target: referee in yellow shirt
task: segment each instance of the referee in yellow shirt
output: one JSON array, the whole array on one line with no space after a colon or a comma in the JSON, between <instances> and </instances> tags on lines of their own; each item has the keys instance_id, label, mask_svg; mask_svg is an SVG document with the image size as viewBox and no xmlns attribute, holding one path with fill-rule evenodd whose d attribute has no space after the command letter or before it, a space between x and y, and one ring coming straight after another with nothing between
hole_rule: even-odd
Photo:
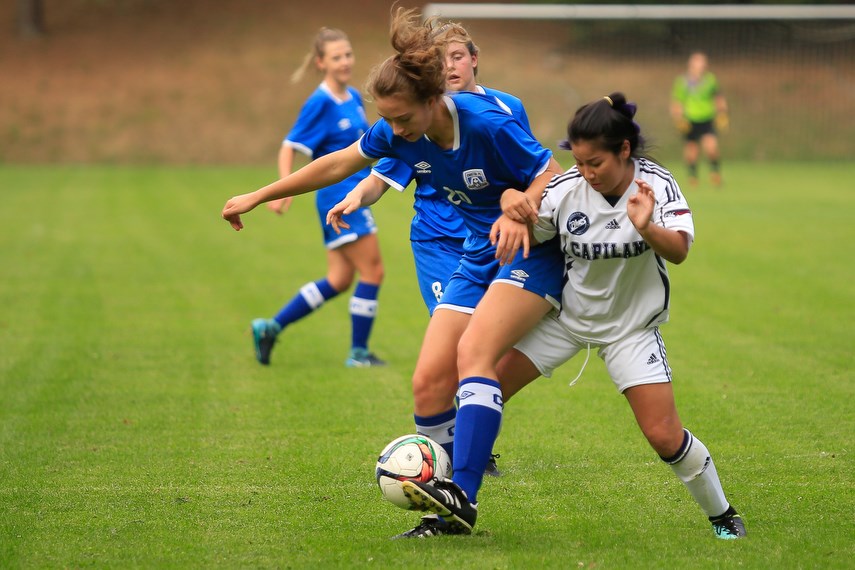
<instances>
[{"instance_id":1,"label":"referee in yellow shirt","mask_svg":"<svg viewBox=\"0 0 855 570\"><path fill-rule=\"evenodd\" d=\"M708 70L707 56L700 52L690 54L686 73L679 75L674 82L671 99L671 114L676 126L684 136L685 143L683 155L689 170L689 181L691 185L698 185L698 162L701 148L709 161L711 170L710 177L714 186L720 186L721 182L718 133L726 131L729 124L726 101L722 94L716 76Z\"/></svg>"}]
</instances>

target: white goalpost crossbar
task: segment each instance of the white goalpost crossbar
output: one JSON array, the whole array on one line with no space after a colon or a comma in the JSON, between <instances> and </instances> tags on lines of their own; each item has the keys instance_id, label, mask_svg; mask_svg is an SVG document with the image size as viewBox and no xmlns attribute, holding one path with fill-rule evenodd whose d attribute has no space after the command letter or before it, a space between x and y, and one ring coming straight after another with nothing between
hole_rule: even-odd
<instances>
[{"instance_id":1,"label":"white goalpost crossbar","mask_svg":"<svg viewBox=\"0 0 855 570\"><path fill-rule=\"evenodd\" d=\"M545 20L568 19L605 19L696 20L822 20L855 19L855 5L750 5L734 4L712 5L644 5L622 4L618 5L564 4L429 3L424 6L422 13L425 19L436 16L440 17L490 19L541 19Z\"/></svg>"}]
</instances>

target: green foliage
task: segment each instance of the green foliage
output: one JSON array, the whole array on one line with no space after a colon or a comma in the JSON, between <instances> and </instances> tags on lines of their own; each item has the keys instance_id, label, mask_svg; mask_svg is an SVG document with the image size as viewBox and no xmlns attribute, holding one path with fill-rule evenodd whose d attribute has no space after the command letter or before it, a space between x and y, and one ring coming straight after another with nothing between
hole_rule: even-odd
<instances>
[{"instance_id":1,"label":"green foliage","mask_svg":"<svg viewBox=\"0 0 855 570\"><path fill-rule=\"evenodd\" d=\"M325 265L312 196L299 198L282 219L261 209L246 216L246 230L236 234L218 216L225 198L266 183L270 169L0 168L3 277L0 290L0 568L410 568L812 568L851 568L854 502L852 457L853 335L852 194L840 190L855 174L849 164L725 164L725 188L686 189L695 214L697 239L687 263L673 268L673 322L664 328L682 419L712 449L728 495L747 520L749 538L733 543L716 542L699 508L642 439L624 400L614 392L600 360L593 357L578 385L567 388L583 359L573 359L550 380L539 380L509 403L498 447L505 476L485 481L476 535L394 543L387 538L415 524L418 517L383 502L372 478L376 454L391 438L412 431L410 377L427 318L413 276L407 233L411 213L409 197L391 193L375 208L387 271L372 348L391 363L386 369L350 370L342 366L348 344L347 301L339 298L286 333L268 369L255 364L247 331L250 318L270 315L303 284L322 275Z\"/></svg>"}]
</instances>

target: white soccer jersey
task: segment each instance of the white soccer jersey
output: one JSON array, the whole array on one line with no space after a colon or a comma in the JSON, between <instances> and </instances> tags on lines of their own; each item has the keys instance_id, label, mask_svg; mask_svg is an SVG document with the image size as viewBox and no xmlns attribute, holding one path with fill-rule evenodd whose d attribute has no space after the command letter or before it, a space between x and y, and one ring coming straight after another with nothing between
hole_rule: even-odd
<instances>
[{"instance_id":1,"label":"white soccer jersey","mask_svg":"<svg viewBox=\"0 0 855 570\"><path fill-rule=\"evenodd\" d=\"M596 344L605 344L614 342L632 331L661 324L669 319L670 285L665 260L659 257L641 237L627 215L627 201L638 189L634 181L614 207L588 184L577 168L573 168L553 179L545 192L534 233L536 239L542 243L559 233L566 261L565 272L567 280L562 294L562 308L557 320L582 340ZM666 228L686 232L693 240L694 232L692 216L688 205L671 173L663 167L645 159L636 159L635 178L643 179L653 188L656 201L651 221Z\"/></svg>"}]
</instances>

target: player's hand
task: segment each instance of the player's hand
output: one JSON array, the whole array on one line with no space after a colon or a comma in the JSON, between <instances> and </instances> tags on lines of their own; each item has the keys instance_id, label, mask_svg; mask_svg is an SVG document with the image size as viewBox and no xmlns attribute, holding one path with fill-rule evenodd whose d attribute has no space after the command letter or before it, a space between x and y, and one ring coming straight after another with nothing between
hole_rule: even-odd
<instances>
[{"instance_id":1,"label":"player's hand","mask_svg":"<svg viewBox=\"0 0 855 570\"><path fill-rule=\"evenodd\" d=\"M717 131L722 134L727 133L729 129L729 115L725 112L721 112L716 115L715 122L715 126Z\"/></svg>"},{"instance_id":2,"label":"player's hand","mask_svg":"<svg viewBox=\"0 0 855 570\"><path fill-rule=\"evenodd\" d=\"M627 214L636 229L641 233L645 231L650 223L655 204L655 195L651 186L646 181L636 178L637 192L628 198L627 205Z\"/></svg>"},{"instance_id":3,"label":"player's hand","mask_svg":"<svg viewBox=\"0 0 855 570\"><path fill-rule=\"evenodd\" d=\"M267 208L278 215L288 211L291 205L293 198L291 197L286 197L279 199L273 200L267 203Z\"/></svg>"},{"instance_id":4,"label":"player's hand","mask_svg":"<svg viewBox=\"0 0 855 570\"><path fill-rule=\"evenodd\" d=\"M514 221L507 216L503 214L494 223L491 229L490 236L490 241L496 248L495 258L499 260L501 265L506 265L512 262L521 247L523 251L523 257L527 258L529 254L530 244L529 228L527 224Z\"/></svg>"},{"instance_id":5,"label":"player's hand","mask_svg":"<svg viewBox=\"0 0 855 570\"><path fill-rule=\"evenodd\" d=\"M350 225L343 220L343 216L354 212L362 206L362 201L361 194L351 190L344 199L331 208L327 213L326 218L326 223L332 226L336 234L340 234L342 229L349 229Z\"/></svg>"},{"instance_id":6,"label":"player's hand","mask_svg":"<svg viewBox=\"0 0 855 570\"><path fill-rule=\"evenodd\" d=\"M511 220L522 223L532 222L536 222L538 218L538 212L535 206L524 192L512 189L507 189L501 194L500 203L504 215L508 216Z\"/></svg>"},{"instance_id":7,"label":"player's hand","mask_svg":"<svg viewBox=\"0 0 855 570\"><path fill-rule=\"evenodd\" d=\"M255 192L233 197L227 201L222 211L222 216L236 231L240 231L244 227L240 217L241 214L248 212L255 208L258 204Z\"/></svg>"}]
</instances>

